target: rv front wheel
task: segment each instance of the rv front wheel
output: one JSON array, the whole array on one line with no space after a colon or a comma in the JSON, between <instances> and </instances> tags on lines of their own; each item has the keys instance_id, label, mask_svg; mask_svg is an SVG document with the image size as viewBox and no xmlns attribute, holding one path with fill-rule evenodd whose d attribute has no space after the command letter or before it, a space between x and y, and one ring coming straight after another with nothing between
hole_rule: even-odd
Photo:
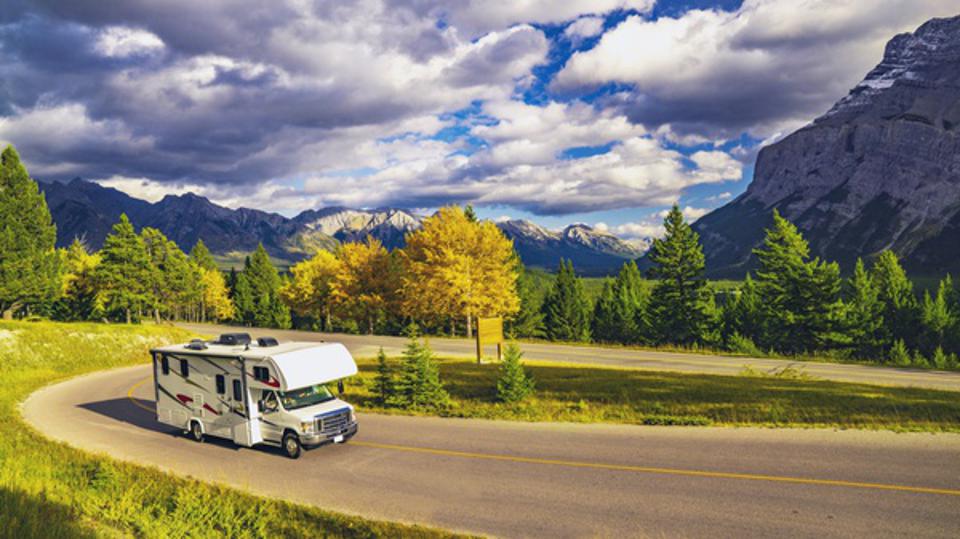
<instances>
[{"instance_id":1,"label":"rv front wheel","mask_svg":"<svg viewBox=\"0 0 960 539\"><path fill-rule=\"evenodd\" d=\"M198 421L192 421L191 423L190 434L192 439L197 442L202 442L204 437L201 425Z\"/></svg>"},{"instance_id":2,"label":"rv front wheel","mask_svg":"<svg viewBox=\"0 0 960 539\"><path fill-rule=\"evenodd\" d=\"M283 438L283 448L285 453L289 458L294 459L299 458L302 452L302 447L299 439L297 435L291 432L287 432Z\"/></svg>"}]
</instances>

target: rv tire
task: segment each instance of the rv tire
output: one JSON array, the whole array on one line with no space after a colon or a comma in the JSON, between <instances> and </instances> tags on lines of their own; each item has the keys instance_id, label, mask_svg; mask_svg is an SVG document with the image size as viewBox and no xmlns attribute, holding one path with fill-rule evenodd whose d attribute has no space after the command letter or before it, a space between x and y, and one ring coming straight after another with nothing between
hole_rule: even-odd
<instances>
[{"instance_id":1,"label":"rv tire","mask_svg":"<svg viewBox=\"0 0 960 539\"><path fill-rule=\"evenodd\" d=\"M293 431L287 431L284 435L282 441L282 448L287 457L293 459L298 459L302 453L302 446L298 436Z\"/></svg>"},{"instance_id":2,"label":"rv tire","mask_svg":"<svg viewBox=\"0 0 960 539\"><path fill-rule=\"evenodd\" d=\"M198 442L202 442L204 438L202 427L198 421L194 420L195 421L191 421L190 428L190 436L194 441Z\"/></svg>"}]
</instances>

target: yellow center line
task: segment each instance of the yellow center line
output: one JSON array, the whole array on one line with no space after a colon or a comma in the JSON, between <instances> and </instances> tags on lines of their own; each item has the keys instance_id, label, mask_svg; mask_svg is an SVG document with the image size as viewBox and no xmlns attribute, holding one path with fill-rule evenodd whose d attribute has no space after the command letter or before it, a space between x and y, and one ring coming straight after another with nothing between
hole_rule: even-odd
<instances>
[{"instance_id":1,"label":"yellow center line","mask_svg":"<svg viewBox=\"0 0 960 539\"><path fill-rule=\"evenodd\" d=\"M127 394L128 399L136 406L149 412L154 413L155 409L141 403L133 396L133 392L152 378L153 377L147 377L133 385L128 391Z\"/></svg>"},{"instance_id":2,"label":"yellow center line","mask_svg":"<svg viewBox=\"0 0 960 539\"><path fill-rule=\"evenodd\" d=\"M364 447L462 458L582 468L694 477L732 479L839 487L956 496L960 497L960 490L877 483L755 474L628 465L504 455L470 452L424 447L389 444L352 440L349 445ZM139 402L133 395L134 391L152 378L148 376L130 388L127 395L133 404L152 413L156 410Z\"/></svg>"},{"instance_id":3,"label":"yellow center line","mask_svg":"<svg viewBox=\"0 0 960 539\"><path fill-rule=\"evenodd\" d=\"M390 450L422 453L454 457L559 466L645 473L711 478L721 478L828 486L946 495L960 497L960 490L850 481L725 472L639 466L563 460L517 456L480 453L359 441L353 440L351 445Z\"/></svg>"}]
</instances>

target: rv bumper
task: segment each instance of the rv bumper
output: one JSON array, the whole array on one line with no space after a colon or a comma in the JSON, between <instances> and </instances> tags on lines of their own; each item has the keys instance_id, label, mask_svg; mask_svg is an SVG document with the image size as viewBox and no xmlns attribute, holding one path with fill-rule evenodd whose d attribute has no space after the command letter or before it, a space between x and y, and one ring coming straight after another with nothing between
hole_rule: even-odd
<instances>
[{"instance_id":1,"label":"rv bumper","mask_svg":"<svg viewBox=\"0 0 960 539\"><path fill-rule=\"evenodd\" d=\"M358 430L358 423L354 422L349 424L343 429L339 431L330 433L319 433L301 434L300 439L303 446L310 447L314 447L336 442L338 437L342 437L341 441L346 441L354 436Z\"/></svg>"}]
</instances>

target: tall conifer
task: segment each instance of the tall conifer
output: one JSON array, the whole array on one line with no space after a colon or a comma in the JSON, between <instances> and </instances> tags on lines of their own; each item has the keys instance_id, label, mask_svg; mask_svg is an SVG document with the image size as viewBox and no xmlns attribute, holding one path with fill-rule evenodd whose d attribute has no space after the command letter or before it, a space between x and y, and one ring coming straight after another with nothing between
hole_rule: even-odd
<instances>
[{"instance_id":1,"label":"tall conifer","mask_svg":"<svg viewBox=\"0 0 960 539\"><path fill-rule=\"evenodd\" d=\"M590 304L585 294L581 280L576 276L572 262L561 260L558 273L553 287L547 295L542 306L547 337L552 340L573 341L590 341Z\"/></svg>"},{"instance_id":2,"label":"tall conifer","mask_svg":"<svg viewBox=\"0 0 960 539\"><path fill-rule=\"evenodd\" d=\"M21 306L52 301L61 291L60 257L55 249L56 230L43 194L39 192L38 184L30 178L13 146L7 146L0 156L0 314L9 319Z\"/></svg>"},{"instance_id":3,"label":"tall conifer","mask_svg":"<svg viewBox=\"0 0 960 539\"><path fill-rule=\"evenodd\" d=\"M649 258L654 264L650 274L657 279L650 301L649 313L658 341L683 344L692 344L703 340L708 320L708 306L705 275L705 260L698 236L685 221L678 206L674 205L664 220L665 237L655 240L651 248Z\"/></svg>"}]
</instances>

